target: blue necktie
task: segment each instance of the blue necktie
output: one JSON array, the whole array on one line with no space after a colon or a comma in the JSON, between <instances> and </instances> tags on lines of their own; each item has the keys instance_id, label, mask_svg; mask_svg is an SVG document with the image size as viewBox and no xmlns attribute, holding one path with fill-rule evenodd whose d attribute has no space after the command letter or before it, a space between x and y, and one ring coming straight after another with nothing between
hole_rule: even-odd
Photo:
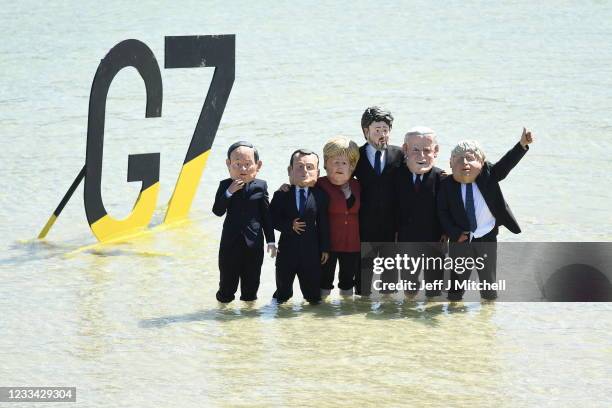
<instances>
[{"instance_id":1,"label":"blue necktie","mask_svg":"<svg viewBox=\"0 0 612 408\"><path fill-rule=\"evenodd\" d=\"M306 201L306 197L304 189L299 188L299 213L300 217L302 217L304 213Z\"/></svg>"},{"instance_id":2,"label":"blue necktie","mask_svg":"<svg viewBox=\"0 0 612 408\"><path fill-rule=\"evenodd\" d=\"M466 186L466 200L465 207L468 219L470 226L470 231L473 232L477 229L477 225L474 202L472 183L468 183Z\"/></svg>"},{"instance_id":3,"label":"blue necktie","mask_svg":"<svg viewBox=\"0 0 612 408\"><path fill-rule=\"evenodd\" d=\"M382 172L381 167L381 151L376 151L375 156L375 161L374 165L375 171L378 176L380 176Z\"/></svg>"}]
</instances>

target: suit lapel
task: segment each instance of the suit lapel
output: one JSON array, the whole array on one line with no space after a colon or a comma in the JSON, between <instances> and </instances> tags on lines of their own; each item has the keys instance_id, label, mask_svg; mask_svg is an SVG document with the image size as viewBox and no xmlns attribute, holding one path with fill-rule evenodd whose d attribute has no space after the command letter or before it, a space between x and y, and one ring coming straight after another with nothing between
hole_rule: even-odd
<instances>
[{"instance_id":1,"label":"suit lapel","mask_svg":"<svg viewBox=\"0 0 612 408\"><path fill-rule=\"evenodd\" d=\"M360 162L363 158L364 162L363 165L367 172L371 174L372 176L377 177L375 170L370 161L368 157L367 150L368 143L365 143L360 149Z\"/></svg>"},{"instance_id":2,"label":"suit lapel","mask_svg":"<svg viewBox=\"0 0 612 408\"><path fill-rule=\"evenodd\" d=\"M310 208L316 211L316 200L315 200L313 188L309 188L308 195L306 200L305 211Z\"/></svg>"},{"instance_id":3,"label":"suit lapel","mask_svg":"<svg viewBox=\"0 0 612 408\"><path fill-rule=\"evenodd\" d=\"M387 148L385 151L385 156L384 158L385 162L381 175L385 173L390 166L390 163L392 163L392 159L394 156L392 157L392 153L391 149Z\"/></svg>"}]
</instances>

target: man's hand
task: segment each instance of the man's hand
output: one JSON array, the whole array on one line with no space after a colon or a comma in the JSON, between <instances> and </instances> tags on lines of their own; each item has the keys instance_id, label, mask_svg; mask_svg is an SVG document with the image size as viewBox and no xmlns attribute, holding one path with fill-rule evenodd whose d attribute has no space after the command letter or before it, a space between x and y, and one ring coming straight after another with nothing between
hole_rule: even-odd
<instances>
[{"instance_id":1,"label":"man's hand","mask_svg":"<svg viewBox=\"0 0 612 408\"><path fill-rule=\"evenodd\" d=\"M462 243L460 242L465 242L465 241L469 240L469 234L467 233L463 233L459 238L457 242Z\"/></svg>"},{"instance_id":2,"label":"man's hand","mask_svg":"<svg viewBox=\"0 0 612 408\"><path fill-rule=\"evenodd\" d=\"M239 179L235 179L228 188L228 191L232 194L241 189L244 187L244 181Z\"/></svg>"},{"instance_id":3,"label":"man's hand","mask_svg":"<svg viewBox=\"0 0 612 408\"><path fill-rule=\"evenodd\" d=\"M531 132L532 131L529 131L525 128L523 128L523 132L521 138L520 143L524 150L525 148L526 150L526 146L534 142L534 137Z\"/></svg>"},{"instance_id":4,"label":"man's hand","mask_svg":"<svg viewBox=\"0 0 612 408\"><path fill-rule=\"evenodd\" d=\"M288 192L290 189L290 185L285 183L286 184L282 184L277 191Z\"/></svg>"},{"instance_id":5,"label":"man's hand","mask_svg":"<svg viewBox=\"0 0 612 408\"><path fill-rule=\"evenodd\" d=\"M305 230L306 223L302 221L299 221L299 218L297 218L293 220L292 228L294 232L296 232L298 235Z\"/></svg>"},{"instance_id":6,"label":"man's hand","mask_svg":"<svg viewBox=\"0 0 612 408\"><path fill-rule=\"evenodd\" d=\"M329 257L329 253L327 252L322 252L321 259L321 263L322 265L326 263L328 261Z\"/></svg>"},{"instance_id":7,"label":"man's hand","mask_svg":"<svg viewBox=\"0 0 612 408\"><path fill-rule=\"evenodd\" d=\"M275 258L277 254L278 251L276 246L275 243L269 243L267 246L267 252L270 253L271 258Z\"/></svg>"}]
</instances>

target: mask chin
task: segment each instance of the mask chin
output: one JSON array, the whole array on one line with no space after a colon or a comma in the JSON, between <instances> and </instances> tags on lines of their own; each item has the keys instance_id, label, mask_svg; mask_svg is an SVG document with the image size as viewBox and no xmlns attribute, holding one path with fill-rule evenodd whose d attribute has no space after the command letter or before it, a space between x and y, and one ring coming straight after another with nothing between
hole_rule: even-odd
<instances>
[{"instance_id":1,"label":"mask chin","mask_svg":"<svg viewBox=\"0 0 612 408\"><path fill-rule=\"evenodd\" d=\"M413 163L415 162L408 162L408 168L412 173L417 174L422 174L427 172L431 169L432 165Z\"/></svg>"}]
</instances>

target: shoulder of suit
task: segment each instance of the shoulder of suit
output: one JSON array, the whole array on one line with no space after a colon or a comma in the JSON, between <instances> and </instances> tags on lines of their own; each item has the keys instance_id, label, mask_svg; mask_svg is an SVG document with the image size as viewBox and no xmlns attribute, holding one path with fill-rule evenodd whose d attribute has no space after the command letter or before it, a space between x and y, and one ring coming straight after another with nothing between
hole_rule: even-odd
<instances>
[{"instance_id":1,"label":"shoulder of suit","mask_svg":"<svg viewBox=\"0 0 612 408\"><path fill-rule=\"evenodd\" d=\"M317 184L314 186L319 187L323 186L322 185L330 183L328 177L326 176L322 176L317 179Z\"/></svg>"},{"instance_id":2,"label":"shoulder of suit","mask_svg":"<svg viewBox=\"0 0 612 408\"><path fill-rule=\"evenodd\" d=\"M226 179L221 180L219 184L220 186L227 185L229 186L233 181L234 180L230 178L226 178Z\"/></svg>"},{"instance_id":3,"label":"shoulder of suit","mask_svg":"<svg viewBox=\"0 0 612 408\"><path fill-rule=\"evenodd\" d=\"M275 190L273 194L273 198L276 197L283 197L291 194L292 192L291 190L284 192L286 191L279 190Z\"/></svg>"},{"instance_id":4,"label":"shoulder of suit","mask_svg":"<svg viewBox=\"0 0 612 408\"><path fill-rule=\"evenodd\" d=\"M489 176L494 165L494 164L488 161L485 161L482 167L481 172L478 177L483 176Z\"/></svg>"},{"instance_id":5,"label":"shoulder of suit","mask_svg":"<svg viewBox=\"0 0 612 408\"><path fill-rule=\"evenodd\" d=\"M387 149L389 153L389 158L393 159L393 160L397 165L401 165L403 161L404 157L402 149L400 147L392 145L389 145Z\"/></svg>"},{"instance_id":6,"label":"shoulder of suit","mask_svg":"<svg viewBox=\"0 0 612 408\"><path fill-rule=\"evenodd\" d=\"M453 184L453 183L457 183L452 176L452 174L448 174L447 176L442 178L440 184L442 186L449 186Z\"/></svg>"},{"instance_id":7,"label":"shoulder of suit","mask_svg":"<svg viewBox=\"0 0 612 408\"><path fill-rule=\"evenodd\" d=\"M438 177L445 177L449 175L445 173L444 174L444 170L435 166L433 166L431 172L432 174L437 176Z\"/></svg>"},{"instance_id":8,"label":"shoulder of suit","mask_svg":"<svg viewBox=\"0 0 612 408\"><path fill-rule=\"evenodd\" d=\"M259 179L254 179L253 182L256 186L261 187L267 189L267 182L265 180Z\"/></svg>"}]
</instances>

